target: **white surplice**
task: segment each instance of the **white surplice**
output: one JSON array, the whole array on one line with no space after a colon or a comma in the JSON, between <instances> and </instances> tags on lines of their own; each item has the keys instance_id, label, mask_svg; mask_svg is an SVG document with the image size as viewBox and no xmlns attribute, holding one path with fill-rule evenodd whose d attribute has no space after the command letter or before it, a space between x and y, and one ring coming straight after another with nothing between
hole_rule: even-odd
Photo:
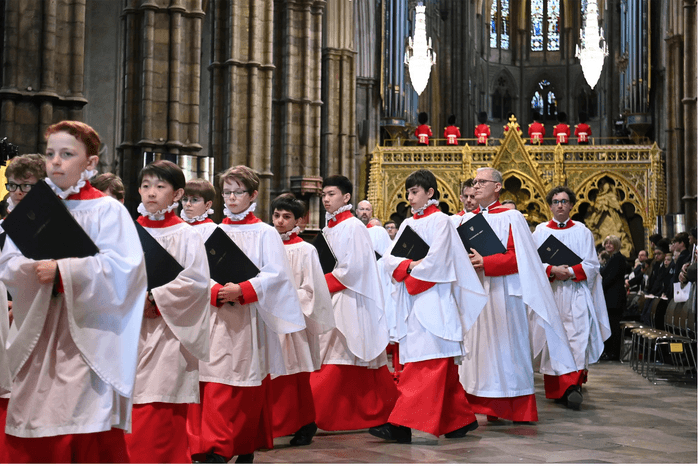
<instances>
[{"instance_id":1,"label":"white surplice","mask_svg":"<svg viewBox=\"0 0 700 466\"><path fill-rule=\"evenodd\" d=\"M143 254L133 221L125 207L113 198L107 196L93 199L63 201L69 211L98 247L99 253L90 257L61 259L57 261L64 292L52 297L53 284L39 284L35 270L35 261L25 258L8 237L0 260L0 280L4 282L13 297L13 312L18 332L7 351L11 372L14 377L5 430L8 434L20 437L38 437L106 431L112 428L130 429L133 388L137 363L137 351L146 293L146 275Z\"/></svg>"},{"instance_id":2,"label":"white surplice","mask_svg":"<svg viewBox=\"0 0 700 466\"><path fill-rule=\"evenodd\" d=\"M341 221L332 227L324 227L323 232L338 262L331 274L347 288L332 294L332 300L336 328L321 336L321 348L322 364L353 365L376 369L387 364L386 347L390 341L384 309L384 301L375 253L366 226L357 218L351 217Z\"/></svg>"},{"instance_id":3,"label":"white surplice","mask_svg":"<svg viewBox=\"0 0 700 466\"><path fill-rule=\"evenodd\" d=\"M7 291L5 285L0 281L0 398L5 397L10 393L12 384L9 363L6 351L6 347L9 335L9 319L7 295Z\"/></svg>"},{"instance_id":4,"label":"white surplice","mask_svg":"<svg viewBox=\"0 0 700 466\"><path fill-rule=\"evenodd\" d=\"M544 273L528 226L522 214L515 210L505 210L498 213L481 212L503 245L507 247L509 232L512 228L518 272L510 275L489 277L480 272L484 289L488 294L489 300L476 322L468 332L465 341L467 356L459 370L462 383L468 394L489 398L507 398L534 394L533 358L542 351L545 341L535 342L531 349L528 312L533 314L532 318L536 325L543 327L547 342L554 358L553 365L562 373L574 372L575 365L561 321L559 317L549 283ZM474 217L475 213L466 213L462 218L461 224Z\"/></svg>"},{"instance_id":5,"label":"white surplice","mask_svg":"<svg viewBox=\"0 0 700 466\"><path fill-rule=\"evenodd\" d=\"M595 363L603 352L604 342L610 335L611 331L607 311L593 235L587 227L579 222L573 221L574 226L564 229L550 228L546 222L538 225L532 235L538 248L551 234L584 260L580 263L586 276L585 280L577 282L570 280L554 280L551 284L554 296L576 365L577 370L586 369L589 363ZM539 371L544 374L558 375L551 366L548 348L543 351ZM549 264L542 264L545 271ZM535 339L541 338L536 334Z\"/></svg>"},{"instance_id":6,"label":"white surplice","mask_svg":"<svg viewBox=\"0 0 700 466\"><path fill-rule=\"evenodd\" d=\"M250 304L228 303L216 309L211 318L211 339L210 362L200 362L200 382L213 382L234 386L259 386L268 374L286 374L283 355L279 335L300 331L306 327L284 246L279 234L273 227L261 222L243 224L224 224L218 225L260 270L259 274L250 280L259 300Z\"/></svg>"},{"instance_id":7,"label":"white surplice","mask_svg":"<svg viewBox=\"0 0 700 466\"><path fill-rule=\"evenodd\" d=\"M392 247L393 243L386 229L380 226L375 226L367 228L371 240L374 251L382 257L377 260L377 266L381 282L384 301L384 309L391 342L398 342L397 329L395 325L396 319L396 304L394 301L394 296L396 285L389 272L387 272L385 265L384 253Z\"/></svg>"},{"instance_id":8,"label":"white surplice","mask_svg":"<svg viewBox=\"0 0 700 466\"><path fill-rule=\"evenodd\" d=\"M295 374L301 372L312 372L320 369L321 362L319 336L335 327L331 298L318 257L318 252L314 246L304 241L285 244L285 249L294 278L294 282L306 323L306 329L300 331L279 336L287 374Z\"/></svg>"},{"instance_id":9,"label":"white surplice","mask_svg":"<svg viewBox=\"0 0 700 466\"><path fill-rule=\"evenodd\" d=\"M430 246L427 256L411 271L411 277L436 284L424 292L411 296L403 282L398 285L395 294L397 322L393 325L397 328L400 347L400 363L404 363L449 357L454 357L458 364L466 353L463 342L467 330L474 324L486 303L487 297L465 249L449 217L440 211L418 218L412 217L403 221L396 237L400 236L408 225ZM391 250L387 250L384 257L387 273L392 274L405 259L391 255Z\"/></svg>"},{"instance_id":10,"label":"white surplice","mask_svg":"<svg viewBox=\"0 0 700 466\"><path fill-rule=\"evenodd\" d=\"M151 290L156 305L161 315L155 318L144 318L141 330L139 348L139 360L134 391L134 405L158 402L169 403L199 403L199 360L209 360L210 285L209 268L204 243L200 235L185 222L181 222L165 227L143 227L184 268L174 280Z\"/></svg>"}]
</instances>

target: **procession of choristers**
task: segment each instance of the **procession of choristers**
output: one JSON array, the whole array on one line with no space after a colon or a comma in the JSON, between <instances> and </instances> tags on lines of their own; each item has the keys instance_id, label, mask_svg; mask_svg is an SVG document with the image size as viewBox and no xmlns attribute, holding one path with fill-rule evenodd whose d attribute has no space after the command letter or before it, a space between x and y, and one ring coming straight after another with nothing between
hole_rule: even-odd
<instances>
[{"instance_id":1,"label":"procession of choristers","mask_svg":"<svg viewBox=\"0 0 700 466\"><path fill-rule=\"evenodd\" d=\"M123 186L117 177L95 178L101 140L93 128L78 121L61 121L46 129L46 154L21 155L11 159L5 171L8 211L0 238L0 324L0 463L34 462L127 463L253 462L255 450L274 448L274 438L290 436L290 446L310 445L317 431L365 430L386 442L411 443L413 429L448 439L459 439L480 426L475 414L486 415L487 422L537 422L534 372L544 374L546 396L575 410L581 407L589 364L598 361L610 332L592 233L582 224L568 218L576 198L568 187L555 187L547 197L553 217L531 234L523 215L498 203L504 180L496 169L483 168L459 187L464 209L453 217L442 212L437 178L425 168L411 173L404 182L410 212L393 240L372 217L372 204L362 200L353 215L353 183L342 174L324 178L321 195L327 223L312 244L301 237L307 218L307 205L289 192L272 200L270 225L255 215L260 184L259 173L246 166L233 166L220 174L217 188L204 178L187 181L181 168L165 159L151 162L138 173L139 216L135 222L123 204ZM553 241L567 253L564 264L545 255ZM224 220L218 225L211 220L216 196L222 196ZM418 138L426 145L432 135L425 116ZM529 127L533 144L541 141L545 129ZM486 127L477 137L489 138Z\"/></svg>"}]
</instances>

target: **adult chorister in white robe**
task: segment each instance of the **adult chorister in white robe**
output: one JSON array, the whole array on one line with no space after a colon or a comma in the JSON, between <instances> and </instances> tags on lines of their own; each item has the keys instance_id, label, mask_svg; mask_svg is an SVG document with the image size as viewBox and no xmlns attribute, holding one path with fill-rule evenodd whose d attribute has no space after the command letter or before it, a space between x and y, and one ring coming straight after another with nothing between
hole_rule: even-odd
<instances>
[{"instance_id":1,"label":"adult chorister in white robe","mask_svg":"<svg viewBox=\"0 0 700 466\"><path fill-rule=\"evenodd\" d=\"M595 245L593 234L584 224L569 219L561 229L555 221L540 224L536 227L533 237L538 248L549 236L554 236L581 258L581 263L569 267L575 276L565 281L550 279L554 296L575 362L576 372L565 374L558 373L552 366L549 352L547 348L542 352L539 370L545 377L545 390L547 398L560 399L571 385L581 385L585 380L588 364L597 362L603 351L605 341L611 334ZM545 275L550 276L551 265L544 263ZM534 341L539 338L536 327Z\"/></svg>"},{"instance_id":2,"label":"adult chorister in white robe","mask_svg":"<svg viewBox=\"0 0 700 466\"><path fill-rule=\"evenodd\" d=\"M297 292L306 323L306 329L300 331L279 336L283 352L286 374L273 374L271 386L272 400L274 437L289 435L295 433L302 427L315 422L316 414L310 384L310 373L321 369L320 336L335 327L331 298L319 260L318 253L315 247L301 238L294 232L288 232L282 236L287 257L292 271Z\"/></svg>"},{"instance_id":3,"label":"adult chorister in white robe","mask_svg":"<svg viewBox=\"0 0 700 466\"><path fill-rule=\"evenodd\" d=\"M354 430L385 424L396 400L396 387L387 368L386 346L389 342L389 333L383 306L384 302L375 253L366 226L346 209L332 217L322 232L338 261L334 270L325 276L331 293L336 328L320 336L322 369L311 376L311 383L317 414L316 423L322 430Z\"/></svg>"},{"instance_id":4,"label":"adult chorister in white robe","mask_svg":"<svg viewBox=\"0 0 700 466\"><path fill-rule=\"evenodd\" d=\"M269 374L286 374L280 335L301 331L306 325L283 244L279 234L274 228L260 221L253 213L256 204L252 204L249 213L241 220L226 218L219 226L260 270L257 276L239 284L243 293L238 302L221 304L212 315L210 330L211 343L210 362L200 362L200 378L202 390L201 415L188 418L191 454L195 455L210 452L227 458L249 454L260 448L272 448L271 417L268 404ZM212 286L211 294L213 303L222 284Z\"/></svg>"},{"instance_id":5,"label":"adult chorister in white robe","mask_svg":"<svg viewBox=\"0 0 700 466\"><path fill-rule=\"evenodd\" d=\"M154 318L145 317L141 329L139 345L139 360L134 391L134 426L132 434L126 437L131 461L186 462L191 460L187 450L186 420L189 403L199 403L199 361L209 360L210 282L209 269L205 247L201 236L172 211L159 216L140 216L137 221L183 268L176 278L165 284L150 290L159 315ZM162 447L157 438L166 435L173 440L169 445Z\"/></svg>"},{"instance_id":6,"label":"adult chorister in white robe","mask_svg":"<svg viewBox=\"0 0 700 466\"><path fill-rule=\"evenodd\" d=\"M484 288L490 298L476 322L467 333L465 341L467 355L460 369L460 378L475 412L516 421L537 421L537 414L534 390L533 358L542 351L545 341L535 342L531 349L528 312L534 313L533 321L543 328L552 358L552 366L561 373L573 372L575 365L548 281L543 271L528 225L520 212L503 207L497 200L482 212L476 210L463 216L462 224L477 215L483 215L501 242L507 249L506 253L484 257L484 270L479 272Z\"/></svg>"},{"instance_id":7,"label":"adult chorister in white robe","mask_svg":"<svg viewBox=\"0 0 700 466\"><path fill-rule=\"evenodd\" d=\"M396 306L393 295L396 286L390 275L386 270L384 263L384 253L391 247L392 242L385 228L378 226L373 226L368 224L367 228L372 244L374 250L380 257L377 261L377 266L381 283L384 301L384 309L391 342L398 342L395 324Z\"/></svg>"},{"instance_id":8,"label":"adult chorister in white robe","mask_svg":"<svg viewBox=\"0 0 700 466\"><path fill-rule=\"evenodd\" d=\"M464 340L466 331L474 324L486 303L487 297L458 235L449 218L433 204L403 221L397 235L397 239L409 225L430 247L427 256L409 273L405 272L412 260L391 255L391 250L387 250L384 256L386 271L400 282L395 293L397 310L395 323L400 347L400 359L404 367L399 383L400 396L389 419L390 423L418 429L438 436L474 423L476 418L468 403L463 389L459 382L457 366L465 355ZM428 372L435 377L425 377Z\"/></svg>"},{"instance_id":9,"label":"adult chorister in white robe","mask_svg":"<svg viewBox=\"0 0 700 466\"><path fill-rule=\"evenodd\" d=\"M33 438L110 431L113 427L127 431L131 426L132 397L137 363L138 342L146 293L146 275L143 255L136 230L128 212L120 202L101 193L85 182L78 193L70 195L64 202L71 214L100 250L95 256L80 258L57 259L60 281L59 285L39 283L35 270L36 261L24 257L9 237L0 257L0 281L4 282L13 298L13 313L18 332L7 352L13 382L5 429L10 436Z\"/></svg>"}]
</instances>

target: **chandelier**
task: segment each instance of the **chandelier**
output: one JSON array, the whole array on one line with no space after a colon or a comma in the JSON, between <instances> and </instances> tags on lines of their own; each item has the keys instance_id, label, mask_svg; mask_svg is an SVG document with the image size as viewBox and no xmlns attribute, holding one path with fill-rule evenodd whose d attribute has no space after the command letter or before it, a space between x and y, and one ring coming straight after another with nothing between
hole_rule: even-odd
<instances>
[{"instance_id":1,"label":"chandelier","mask_svg":"<svg viewBox=\"0 0 700 466\"><path fill-rule=\"evenodd\" d=\"M580 32L581 46L576 45L576 57L580 60L584 76L590 87L594 88L598 81L601 73L605 58L608 54L607 44L604 39L602 28L598 29L598 8L596 0L589 0L586 7L585 22L585 27Z\"/></svg>"},{"instance_id":2,"label":"chandelier","mask_svg":"<svg viewBox=\"0 0 700 466\"><path fill-rule=\"evenodd\" d=\"M425 12L426 8L421 1L416 6L415 25L415 31L413 39L409 36L409 42L406 49L404 63L408 65L409 73L412 85L419 96L426 87L430 76L431 68L436 62L436 54L433 52L431 39L427 38L426 29L426 17Z\"/></svg>"}]
</instances>

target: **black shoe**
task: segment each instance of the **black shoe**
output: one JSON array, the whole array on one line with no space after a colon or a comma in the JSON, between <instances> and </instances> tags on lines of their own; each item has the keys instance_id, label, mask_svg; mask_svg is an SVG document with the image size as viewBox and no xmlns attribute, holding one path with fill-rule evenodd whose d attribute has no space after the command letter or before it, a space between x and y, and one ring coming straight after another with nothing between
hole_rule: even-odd
<instances>
[{"instance_id":1,"label":"black shoe","mask_svg":"<svg viewBox=\"0 0 700 466\"><path fill-rule=\"evenodd\" d=\"M206 463L228 463L228 459L225 457L221 455L217 454L212 451L207 453L205 458L203 462Z\"/></svg>"},{"instance_id":2,"label":"black shoe","mask_svg":"<svg viewBox=\"0 0 700 466\"><path fill-rule=\"evenodd\" d=\"M382 425L370 428L368 432L372 435L386 440L395 441L400 444L411 444L411 429L403 426L398 426L388 423Z\"/></svg>"},{"instance_id":3,"label":"black shoe","mask_svg":"<svg viewBox=\"0 0 700 466\"><path fill-rule=\"evenodd\" d=\"M453 431L445 434L445 438L449 438L452 439L457 438L461 438L465 437L468 432L475 430L478 426L478 420L471 423Z\"/></svg>"},{"instance_id":4,"label":"black shoe","mask_svg":"<svg viewBox=\"0 0 700 466\"><path fill-rule=\"evenodd\" d=\"M236 459L235 463L253 463L254 457L254 453L249 453L251 454L238 455L237 459Z\"/></svg>"},{"instance_id":5,"label":"black shoe","mask_svg":"<svg viewBox=\"0 0 700 466\"><path fill-rule=\"evenodd\" d=\"M516 425L530 425L531 423L531 421L513 421L513 424Z\"/></svg>"},{"instance_id":6,"label":"black shoe","mask_svg":"<svg viewBox=\"0 0 700 466\"><path fill-rule=\"evenodd\" d=\"M583 399L582 391L580 386L572 386L567 389L565 396L567 403L567 407L574 410L579 410L582 403Z\"/></svg>"},{"instance_id":7,"label":"black shoe","mask_svg":"<svg viewBox=\"0 0 700 466\"><path fill-rule=\"evenodd\" d=\"M290 441L290 445L295 446L302 446L311 444L313 437L317 431L317 425L313 422L302 427L295 433L293 437Z\"/></svg>"}]
</instances>

